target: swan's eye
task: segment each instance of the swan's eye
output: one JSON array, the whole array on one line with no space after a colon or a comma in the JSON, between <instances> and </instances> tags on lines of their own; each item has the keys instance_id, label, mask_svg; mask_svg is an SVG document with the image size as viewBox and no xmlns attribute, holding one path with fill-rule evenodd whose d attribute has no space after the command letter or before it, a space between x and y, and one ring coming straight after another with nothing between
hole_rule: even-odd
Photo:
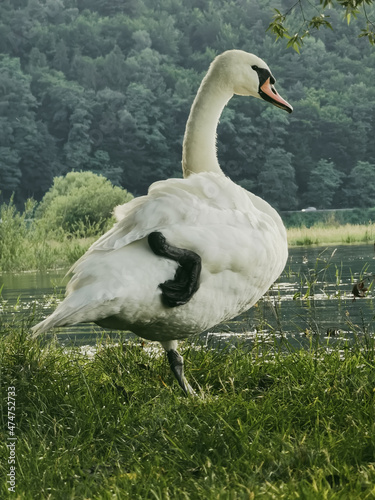
<instances>
[{"instance_id":1,"label":"swan's eye","mask_svg":"<svg viewBox=\"0 0 375 500\"><path fill-rule=\"evenodd\" d=\"M252 67L253 70L257 71L259 68L258 66L254 65Z\"/></svg>"}]
</instances>

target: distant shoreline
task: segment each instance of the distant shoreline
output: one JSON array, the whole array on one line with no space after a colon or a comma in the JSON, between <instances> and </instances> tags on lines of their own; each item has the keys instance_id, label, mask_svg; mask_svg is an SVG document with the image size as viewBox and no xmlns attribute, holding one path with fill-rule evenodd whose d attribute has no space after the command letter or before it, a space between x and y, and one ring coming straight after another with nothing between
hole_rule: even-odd
<instances>
[{"instance_id":1,"label":"distant shoreline","mask_svg":"<svg viewBox=\"0 0 375 500\"><path fill-rule=\"evenodd\" d=\"M67 235L61 240L45 238L32 232L10 231L8 236L7 247L8 251L0 255L0 272L19 272L35 270L47 271L59 268L68 268L77 261L100 235L81 238ZM298 246L327 245L368 244L375 244L375 224L359 225L360 224L330 225L319 223L310 227L292 227L287 229L288 244L290 248Z\"/></svg>"},{"instance_id":2,"label":"distant shoreline","mask_svg":"<svg viewBox=\"0 0 375 500\"><path fill-rule=\"evenodd\" d=\"M309 227L292 227L287 229L288 241L289 247L300 246L323 245L346 244L362 244L375 242L375 224L371 224L365 225L356 224L334 225L326 225L320 224Z\"/></svg>"}]
</instances>

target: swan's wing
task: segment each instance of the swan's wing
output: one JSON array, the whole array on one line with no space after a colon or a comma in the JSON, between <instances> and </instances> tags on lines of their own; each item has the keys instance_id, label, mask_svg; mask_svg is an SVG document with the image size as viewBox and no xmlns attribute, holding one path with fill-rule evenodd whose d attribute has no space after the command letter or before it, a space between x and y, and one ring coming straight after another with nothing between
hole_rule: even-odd
<instances>
[{"instance_id":1,"label":"swan's wing","mask_svg":"<svg viewBox=\"0 0 375 500\"><path fill-rule=\"evenodd\" d=\"M77 278L81 280L83 275L91 274L90 266L100 266L104 254L109 255L145 238L153 231L162 232L170 244L196 252L214 273L232 266L238 267L236 262L248 262L243 257L246 252L250 252L252 256L265 255L276 246L270 240L279 242L286 247L285 229L278 214L266 202L246 191L223 175L210 173L192 175L187 179L172 179L155 183L151 186L148 194L117 208L116 213L118 220L114 227L101 237L73 266L71 270L75 275L67 287L67 292L76 285ZM132 273L132 264L125 260L124 265L131 265L127 272Z\"/></svg>"},{"instance_id":2,"label":"swan's wing","mask_svg":"<svg viewBox=\"0 0 375 500\"><path fill-rule=\"evenodd\" d=\"M194 225L206 221L208 213L213 208L221 210L232 210L236 208L236 204L242 206L251 204L241 188L224 176L210 173L206 174L193 175L188 179L171 179L154 183L150 187L148 195L136 198L127 203L116 208L115 215L118 221L112 228L95 242L81 259L75 263L70 271L74 271L78 264L91 253L95 252L116 250L145 237L154 231L158 231L178 225ZM233 193L228 193L228 183L232 189L239 190L233 202ZM238 194L242 199L242 204Z\"/></svg>"}]
</instances>

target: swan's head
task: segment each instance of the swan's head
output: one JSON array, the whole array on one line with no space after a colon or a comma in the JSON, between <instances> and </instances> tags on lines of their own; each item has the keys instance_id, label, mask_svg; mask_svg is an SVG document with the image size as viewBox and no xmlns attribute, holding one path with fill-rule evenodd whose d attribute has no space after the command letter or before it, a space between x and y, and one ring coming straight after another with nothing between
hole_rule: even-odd
<instances>
[{"instance_id":1,"label":"swan's head","mask_svg":"<svg viewBox=\"0 0 375 500\"><path fill-rule=\"evenodd\" d=\"M276 80L273 76L269 67L262 59L252 54L238 50L229 50L218 56L213 62L211 70L216 73L215 77L220 81L221 85L226 87L231 90L234 94L257 97L270 102L274 105L291 113L293 110L292 106L279 95L274 86Z\"/></svg>"}]
</instances>

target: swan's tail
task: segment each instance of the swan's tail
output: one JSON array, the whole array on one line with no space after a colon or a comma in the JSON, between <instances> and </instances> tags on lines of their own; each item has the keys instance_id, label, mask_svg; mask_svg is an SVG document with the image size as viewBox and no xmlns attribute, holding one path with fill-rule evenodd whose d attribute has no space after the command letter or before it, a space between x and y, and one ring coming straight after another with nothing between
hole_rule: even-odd
<instances>
[{"instance_id":1,"label":"swan's tail","mask_svg":"<svg viewBox=\"0 0 375 500\"><path fill-rule=\"evenodd\" d=\"M61 302L53 313L43 321L32 327L32 333L34 337L50 330L53 328L67 326L75 324L93 322L109 315L118 313L119 309L118 303L115 298L106 296L105 293L98 293L96 297L90 297L87 289L84 287L79 290L69 295Z\"/></svg>"},{"instance_id":2,"label":"swan's tail","mask_svg":"<svg viewBox=\"0 0 375 500\"><path fill-rule=\"evenodd\" d=\"M58 327L62 326L66 326L78 323L82 320L82 314L79 314L79 311L71 309L64 301L57 308L50 316L36 325L31 328L33 337L35 337L52 329Z\"/></svg>"},{"instance_id":3,"label":"swan's tail","mask_svg":"<svg viewBox=\"0 0 375 500\"><path fill-rule=\"evenodd\" d=\"M44 320L39 323L31 328L32 334L34 338L41 334L46 332L57 326L62 326L64 325L56 324L55 319L52 314Z\"/></svg>"}]
</instances>

